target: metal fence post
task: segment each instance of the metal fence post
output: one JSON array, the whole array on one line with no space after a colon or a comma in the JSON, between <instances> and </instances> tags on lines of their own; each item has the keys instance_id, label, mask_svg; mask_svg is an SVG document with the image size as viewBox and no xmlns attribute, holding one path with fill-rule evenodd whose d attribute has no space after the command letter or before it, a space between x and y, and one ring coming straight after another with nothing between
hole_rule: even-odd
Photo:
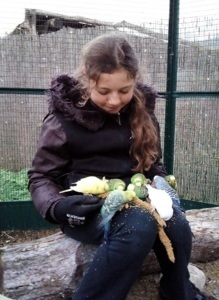
<instances>
[{"instance_id":1,"label":"metal fence post","mask_svg":"<svg viewBox=\"0 0 219 300\"><path fill-rule=\"evenodd\" d=\"M166 101L165 124L164 149L164 164L168 173L170 174L173 173L174 157L174 146L175 124L176 98L177 78L178 49L179 24L179 4L180 0L170 0L169 15L168 43L168 48L167 71L166 94Z\"/></svg>"}]
</instances>

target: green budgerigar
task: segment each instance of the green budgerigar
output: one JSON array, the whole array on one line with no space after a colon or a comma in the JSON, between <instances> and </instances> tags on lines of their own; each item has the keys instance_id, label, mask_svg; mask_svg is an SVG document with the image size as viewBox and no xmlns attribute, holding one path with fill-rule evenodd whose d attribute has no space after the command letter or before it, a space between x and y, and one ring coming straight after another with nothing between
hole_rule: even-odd
<instances>
[{"instance_id":1,"label":"green budgerigar","mask_svg":"<svg viewBox=\"0 0 219 300\"><path fill-rule=\"evenodd\" d=\"M133 184L129 184L127 188L127 190L131 191L131 190L135 192L136 196L140 199L145 200L148 196L148 187L147 189L146 185L137 186Z\"/></svg>"},{"instance_id":2,"label":"green budgerigar","mask_svg":"<svg viewBox=\"0 0 219 300\"><path fill-rule=\"evenodd\" d=\"M168 175L164 177L166 178L165 179L172 188L176 190L177 188L177 184L176 177L173 175Z\"/></svg>"},{"instance_id":3,"label":"green budgerigar","mask_svg":"<svg viewBox=\"0 0 219 300\"><path fill-rule=\"evenodd\" d=\"M120 179L116 178L112 178L114 179L109 179L106 183L106 188L108 191L119 190L124 191L126 189L126 185L124 181Z\"/></svg>"},{"instance_id":4,"label":"green budgerigar","mask_svg":"<svg viewBox=\"0 0 219 300\"><path fill-rule=\"evenodd\" d=\"M149 182L149 181L145 176L145 175L141 173L138 173L134 174L131 178L131 184L134 184L136 186L141 186L145 184L148 184Z\"/></svg>"},{"instance_id":5,"label":"green budgerigar","mask_svg":"<svg viewBox=\"0 0 219 300\"><path fill-rule=\"evenodd\" d=\"M144 174L140 173L135 173L131 178L131 183L128 185L127 190L133 190L136 194L136 196L140 199L144 200L147 198L148 194L148 189L145 185L150 183L150 180L145 177Z\"/></svg>"}]
</instances>

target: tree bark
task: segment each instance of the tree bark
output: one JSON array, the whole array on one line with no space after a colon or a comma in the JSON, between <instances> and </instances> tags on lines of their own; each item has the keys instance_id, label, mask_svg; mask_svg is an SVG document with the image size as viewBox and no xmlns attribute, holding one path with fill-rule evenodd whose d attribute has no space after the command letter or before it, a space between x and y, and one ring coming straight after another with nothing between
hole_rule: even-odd
<instances>
[{"instance_id":1,"label":"tree bark","mask_svg":"<svg viewBox=\"0 0 219 300\"><path fill-rule=\"evenodd\" d=\"M65 299L74 293L77 286L93 257L97 248L96 246L82 244L60 233L57 233L50 236L29 242L5 247L1 248L0 273L0 278L2 278L1 291L5 296L18 300L42 299L44 300ZM204 262L219 259L219 207L187 211L186 216L189 222L194 235L191 259L191 263L200 262ZM142 267L142 274L145 275L160 271L160 267L152 250L147 257Z\"/></svg>"}]
</instances>

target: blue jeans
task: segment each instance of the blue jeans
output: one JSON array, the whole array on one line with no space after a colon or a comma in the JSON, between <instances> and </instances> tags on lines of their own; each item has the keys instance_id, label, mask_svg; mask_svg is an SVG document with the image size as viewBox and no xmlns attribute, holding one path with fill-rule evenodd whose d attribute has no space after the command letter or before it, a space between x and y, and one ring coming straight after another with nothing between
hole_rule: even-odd
<instances>
[{"instance_id":1,"label":"blue jeans","mask_svg":"<svg viewBox=\"0 0 219 300\"><path fill-rule=\"evenodd\" d=\"M92 261L73 298L75 300L82 300L86 299L93 300L122 300L126 298L142 267L143 262L151 249L154 249L155 253L160 264L163 275L160 284L160 292L162 299L175 300L192 300L191 284L189 280L189 273L187 268L190 257L192 240L192 236L189 224L180 210L175 210L172 218L168 221L165 230L172 243L176 260L174 264L168 259L165 248L161 243L157 234L158 228L157 223L150 213L135 207L132 207L118 212L114 217L111 223L111 230L109 240L107 243L103 239L103 230L98 227L98 217L89 221L87 224L73 228L66 226L62 229L64 233L77 240L88 243L100 244Z\"/></svg>"}]
</instances>

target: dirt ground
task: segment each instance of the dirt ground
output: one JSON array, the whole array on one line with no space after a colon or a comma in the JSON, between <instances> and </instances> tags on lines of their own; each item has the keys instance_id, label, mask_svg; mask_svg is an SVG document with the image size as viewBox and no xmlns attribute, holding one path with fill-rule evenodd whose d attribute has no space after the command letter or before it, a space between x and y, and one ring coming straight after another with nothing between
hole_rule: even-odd
<instances>
[{"instance_id":1,"label":"dirt ground","mask_svg":"<svg viewBox=\"0 0 219 300\"><path fill-rule=\"evenodd\" d=\"M128 300L141 300L145 299L152 300L151 295L153 295L153 300L159 299L157 294L157 290L159 282L159 274L155 274L147 276L140 277L138 281L134 286L129 295ZM16 243L20 243L37 239L53 234L59 231L59 229L52 230L28 231L5 231L1 232L0 237L0 248L7 245L12 245ZM206 284L204 290L207 294L213 296L219 300L219 260L203 263L195 263L195 266L204 272L206 276ZM150 286L150 289L147 288Z\"/></svg>"}]
</instances>

